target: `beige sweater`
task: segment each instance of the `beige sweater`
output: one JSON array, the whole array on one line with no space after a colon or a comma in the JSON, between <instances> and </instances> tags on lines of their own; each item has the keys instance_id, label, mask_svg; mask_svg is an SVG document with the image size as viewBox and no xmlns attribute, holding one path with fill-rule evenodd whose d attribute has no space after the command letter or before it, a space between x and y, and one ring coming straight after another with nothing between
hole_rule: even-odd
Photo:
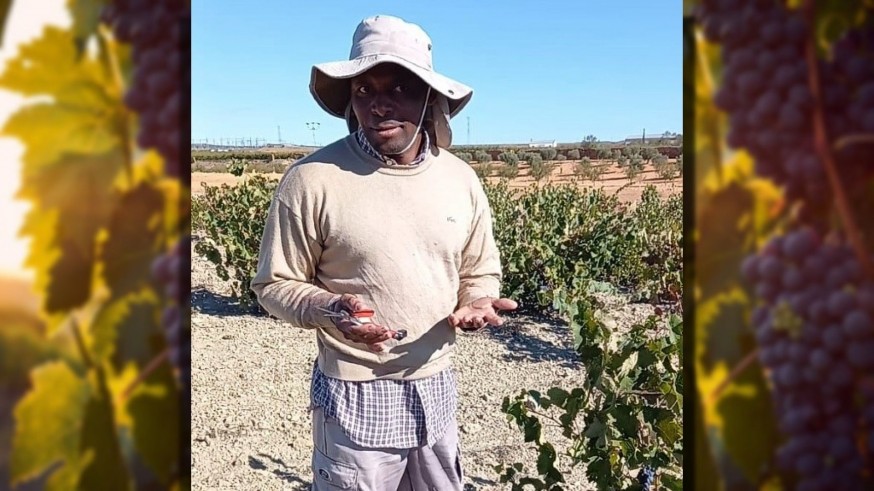
<instances>
[{"instance_id":1,"label":"beige sweater","mask_svg":"<svg viewBox=\"0 0 874 491\"><path fill-rule=\"evenodd\" d=\"M417 379L432 375L449 366L457 334L446 319L458 307L485 296L498 297L501 277L500 257L493 237L491 213L481 183L469 165L442 148L437 156L430 154L416 167L388 166L365 153L351 135L315 152L289 168L280 181L268 215L262 240L257 272L250 286L269 313L298 327L316 329L319 367L330 377L353 381L380 379ZM358 295L375 310L374 321L391 329L407 329L406 339L385 341L383 353L370 352L365 345L347 341L339 330L318 310L345 292Z\"/></svg>"}]
</instances>

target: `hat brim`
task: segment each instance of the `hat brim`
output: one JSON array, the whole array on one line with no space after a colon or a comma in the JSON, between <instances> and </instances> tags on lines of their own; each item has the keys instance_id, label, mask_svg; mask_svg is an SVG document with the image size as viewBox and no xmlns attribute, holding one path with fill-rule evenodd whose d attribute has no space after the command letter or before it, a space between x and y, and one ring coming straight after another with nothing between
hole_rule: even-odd
<instances>
[{"instance_id":1,"label":"hat brim","mask_svg":"<svg viewBox=\"0 0 874 491\"><path fill-rule=\"evenodd\" d=\"M317 103L327 112L345 120L345 112L351 96L351 91L348 80L359 75L382 63L393 63L401 66L412 72L448 100L450 117L453 117L465 107L472 97L472 88L433 71L426 69L394 55L385 54L367 56L351 60L331 62L314 65L311 72L310 91Z\"/></svg>"}]
</instances>

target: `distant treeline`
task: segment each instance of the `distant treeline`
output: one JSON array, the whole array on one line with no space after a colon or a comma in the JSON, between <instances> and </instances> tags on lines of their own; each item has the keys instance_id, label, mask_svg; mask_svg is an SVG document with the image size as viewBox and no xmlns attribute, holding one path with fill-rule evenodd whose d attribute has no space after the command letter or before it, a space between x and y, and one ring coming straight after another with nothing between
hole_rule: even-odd
<instances>
[{"instance_id":1,"label":"distant treeline","mask_svg":"<svg viewBox=\"0 0 874 491\"><path fill-rule=\"evenodd\" d=\"M289 160L297 160L311 153L303 150L273 149L258 149L254 150L238 150L230 152L225 152L202 150L191 150L191 162L206 161L225 161L234 160L265 161L269 162L276 159ZM610 158L604 153L611 152L616 149L624 152L631 148L654 148L661 154L670 159L675 159L682 154L682 146L665 146L610 144L601 143L596 146L582 146L570 144L557 145L556 150L563 155L567 155L576 150L579 156L595 160ZM479 152L487 152L493 161L499 161L499 155L505 152L513 152L521 154L532 152L537 153L541 148L530 147L526 145L462 145L452 146L450 150L454 153L467 153L475 156Z\"/></svg>"}]
</instances>

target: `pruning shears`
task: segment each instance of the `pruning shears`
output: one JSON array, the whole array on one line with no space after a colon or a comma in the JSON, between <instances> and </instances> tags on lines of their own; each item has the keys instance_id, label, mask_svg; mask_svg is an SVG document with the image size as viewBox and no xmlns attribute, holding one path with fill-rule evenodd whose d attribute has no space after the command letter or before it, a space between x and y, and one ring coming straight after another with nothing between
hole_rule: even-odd
<instances>
[{"instance_id":1,"label":"pruning shears","mask_svg":"<svg viewBox=\"0 0 874 491\"><path fill-rule=\"evenodd\" d=\"M338 312L328 309L319 307L319 310L322 311L325 317L349 321L355 325L358 326L371 323L371 319L374 314L374 310L361 310L353 312L349 312L344 310ZM407 334L407 330L397 330L392 337L396 340L401 340L405 338Z\"/></svg>"}]
</instances>

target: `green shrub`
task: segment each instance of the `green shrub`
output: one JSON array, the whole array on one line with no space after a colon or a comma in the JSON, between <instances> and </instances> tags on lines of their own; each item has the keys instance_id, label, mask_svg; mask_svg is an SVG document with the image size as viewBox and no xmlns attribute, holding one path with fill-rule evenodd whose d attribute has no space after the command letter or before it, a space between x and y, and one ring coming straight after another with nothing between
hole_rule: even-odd
<instances>
[{"instance_id":1,"label":"green shrub","mask_svg":"<svg viewBox=\"0 0 874 491\"><path fill-rule=\"evenodd\" d=\"M477 150L474 154L474 160L475 160L480 163L487 163L491 161L491 157L489 153L482 150Z\"/></svg>"},{"instance_id":2,"label":"green shrub","mask_svg":"<svg viewBox=\"0 0 874 491\"><path fill-rule=\"evenodd\" d=\"M486 163L484 164L479 164L474 168L477 175L481 178L485 178L490 176L492 171L491 163Z\"/></svg>"},{"instance_id":3,"label":"green shrub","mask_svg":"<svg viewBox=\"0 0 874 491\"><path fill-rule=\"evenodd\" d=\"M544 148L540 149L539 153L543 160L547 161L554 160L557 154L557 150L554 148Z\"/></svg>"},{"instance_id":4,"label":"green shrub","mask_svg":"<svg viewBox=\"0 0 874 491\"><path fill-rule=\"evenodd\" d=\"M621 154L629 158L640 155L641 151L641 147L636 145L626 146L621 148Z\"/></svg>"},{"instance_id":5,"label":"green shrub","mask_svg":"<svg viewBox=\"0 0 874 491\"><path fill-rule=\"evenodd\" d=\"M663 179L669 180L677 177L679 172L677 164L669 162L665 155L659 154L653 160L653 165L659 176Z\"/></svg>"},{"instance_id":6,"label":"green shrub","mask_svg":"<svg viewBox=\"0 0 874 491\"><path fill-rule=\"evenodd\" d=\"M558 161L563 161L567 160L567 157L563 154L557 154L555 160Z\"/></svg>"},{"instance_id":7,"label":"green shrub","mask_svg":"<svg viewBox=\"0 0 874 491\"><path fill-rule=\"evenodd\" d=\"M506 182L484 185L494 216L495 238L504 260L504 280L502 294L518 300L529 309L538 312L552 306L553 294L556 290L577 291L589 280L603 281L625 289L640 298L651 299L669 298L683 288L679 280L682 266L682 200L676 196L664 201L653 191L645 191L640 205L633 210L621 204L615 195L608 195L601 190L583 189L567 184L549 184L512 192Z\"/></svg>"},{"instance_id":8,"label":"green shrub","mask_svg":"<svg viewBox=\"0 0 874 491\"><path fill-rule=\"evenodd\" d=\"M649 162L659 154L658 150L654 147L643 147L640 152L640 154L645 163Z\"/></svg>"},{"instance_id":9,"label":"green shrub","mask_svg":"<svg viewBox=\"0 0 874 491\"><path fill-rule=\"evenodd\" d=\"M500 161L510 165L515 165L519 163L519 158L517 154L511 150L507 152L503 152L498 155L498 158Z\"/></svg>"},{"instance_id":10,"label":"green shrub","mask_svg":"<svg viewBox=\"0 0 874 491\"><path fill-rule=\"evenodd\" d=\"M248 161L241 159L233 159L227 166L228 172L236 176L242 176L245 171L247 167Z\"/></svg>"},{"instance_id":11,"label":"green shrub","mask_svg":"<svg viewBox=\"0 0 874 491\"><path fill-rule=\"evenodd\" d=\"M636 180L644 169L644 160L639 156L634 156L629 160L628 164L625 168L625 172L627 177L632 181Z\"/></svg>"},{"instance_id":12,"label":"green shrub","mask_svg":"<svg viewBox=\"0 0 874 491\"><path fill-rule=\"evenodd\" d=\"M602 166L593 164L588 157L584 157L576 166L576 173L580 175L584 179L592 181L597 181L603 173L604 169Z\"/></svg>"},{"instance_id":13,"label":"green shrub","mask_svg":"<svg viewBox=\"0 0 874 491\"><path fill-rule=\"evenodd\" d=\"M544 160L540 154L539 153L535 153L531 152L533 153L528 153L525 158L525 159L528 164L533 166L536 163L540 163L542 164Z\"/></svg>"},{"instance_id":14,"label":"green shrub","mask_svg":"<svg viewBox=\"0 0 874 491\"><path fill-rule=\"evenodd\" d=\"M483 183L493 213L495 237L502 254L505 279L502 294L518 300L535 311L549 309L554 291L578 291L589 280L608 282L646 300L673 298L682 294L682 199L678 196L663 200L650 185L645 191L639 204L632 209L620 203L615 195L607 195L601 190L582 189L568 184L549 184L511 192L506 179L497 184ZM257 259L265 219L277 182L259 174L247 174L241 184L206 187L204 195L192 199L192 227L202 238L195 243L195 251L204 256L214 265L219 277L230 282L233 297L245 305L257 307L257 301L248 288L257 266ZM505 165L499 171L502 178L518 176L518 166ZM551 164L541 162L545 169Z\"/></svg>"},{"instance_id":15,"label":"green shrub","mask_svg":"<svg viewBox=\"0 0 874 491\"><path fill-rule=\"evenodd\" d=\"M569 151L567 155L570 160L578 160L581 158L580 151L577 149L573 149Z\"/></svg>"},{"instance_id":16,"label":"green shrub","mask_svg":"<svg viewBox=\"0 0 874 491\"><path fill-rule=\"evenodd\" d=\"M510 179L516 178L519 174L519 170L518 163L514 163L512 164L507 164L500 167L498 171L498 175L503 178Z\"/></svg>"},{"instance_id":17,"label":"green shrub","mask_svg":"<svg viewBox=\"0 0 874 491\"><path fill-rule=\"evenodd\" d=\"M195 245L195 251L211 262L220 278L230 282L233 298L254 311L261 311L256 298L249 285L256 272L261 239L268 210L278 181L259 174L247 175L242 182L234 186L226 185L205 187L205 193L192 204L192 228L205 234Z\"/></svg>"},{"instance_id":18,"label":"green shrub","mask_svg":"<svg viewBox=\"0 0 874 491\"><path fill-rule=\"evenodd\" d=\"M474 159L472 154L468 152L460 152L455 155L460 159L468 163L472 162Z\"/></svg>"},{"instance_id":19,"label":"green shrub","mask_svg":"<svg viewBox=\"0 0 874 491\"><path fill-rule=\"evenodd\" d=\"M535 181L540 181L551 174L553 170L553 165L547 162L543 162L539 157L541 157L537 154L538 159L531 163L531 175Z\"/></svg>"}]
</instances>

